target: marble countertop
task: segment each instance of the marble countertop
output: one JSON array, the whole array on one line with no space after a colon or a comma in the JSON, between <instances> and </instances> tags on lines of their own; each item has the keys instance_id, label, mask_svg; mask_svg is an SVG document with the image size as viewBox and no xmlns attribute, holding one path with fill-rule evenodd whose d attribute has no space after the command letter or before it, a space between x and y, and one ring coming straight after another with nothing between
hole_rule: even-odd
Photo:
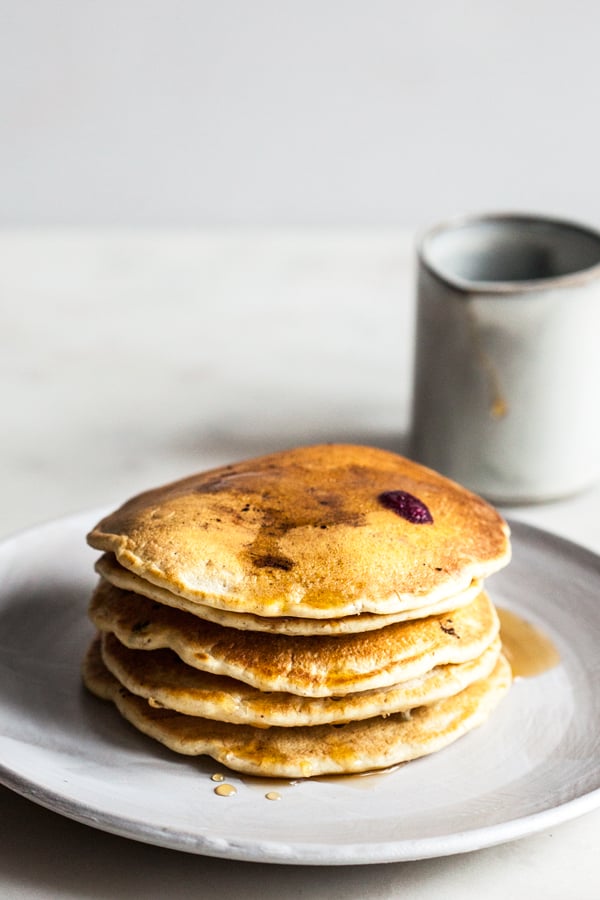
<instances>
[{"instance_id":1,"label":"marble countertop","mask_svg":"<svg viewBox=\"0 0 600 900\"><path fill-rule=\"evenodd\" d=\"M300 443L334 440L370 443L402 451L409 422L414 316L412 234L399 231L140 231L11 231L0 234L0 394L2 408L0 536L71 512L115 504L139 490L216 464ZM521 841L454 857L419 862L342 868L269 866L197 857L129 841L72 822L1 789L3 837L0 848L0 895L12 898L170 896L278 897L453 898L528 896L534 888L549 898L571 896L584 900L600 896L600 869L596 866L600 810ZM541 506L504 510L508 514L600 551L600 487L577 497Z\"/></svg>"}]
</instances>

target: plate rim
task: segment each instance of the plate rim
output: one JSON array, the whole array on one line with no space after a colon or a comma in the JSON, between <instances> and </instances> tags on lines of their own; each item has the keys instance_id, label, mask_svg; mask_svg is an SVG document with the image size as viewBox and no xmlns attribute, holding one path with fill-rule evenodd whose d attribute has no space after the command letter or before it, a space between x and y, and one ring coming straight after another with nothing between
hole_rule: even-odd
<instances>
[{"instance_id":1,"label":"plate rim","mask_svg":"<svg viewBox=\"0 0 600 900\"><path fill-rule=\"evenodd\" d=\"M172 850L235 861L295 865L357 865L405 862L444 857L487 848L537 834L546 829L593 811L600 805L600 787L549 809L481 828L458 831L441 836L376 843L356 842L335 846L335 854L331 853L332 847L318 842L303 842L295 846L303 851L294 857L288 852L290 845L262 838L257 843L232 841L223 847L221 840L184 831L152 826L135 819L102 813L100 817L94 807L81 803L75 803L46 788L41 788L32 781L16 775L0 763L0 784L27 800L69 819L111 834Z\"/></svg>"},{"instance_id":2,"label":"plate rim","mask_svg":"<svg viewBox=\"0 0 600 900\"><path fill-rule=\"evenodd\" d=\"M294 865L351 865L409 861L441 857L485 848L529 836L592 811L600 806L600 787L579 794L551 807L487 826L458 830L447 834L375 843L355 841L342 844L325 844L321 841L299 841L294 844L260 837L255 840L213 838L177 828L162 827L119 814L112 814L83 802L72 800L31 777L27 778L0 761L0 784L24 798L67 818L112 834L154 845L204 856L242 861ZM101 507L77 512L41 522L0 539L0 560L7 549L48 530L59 531L101 517L107 508ZM600 554L569 539L527 523L508 518L514 539L520 533L527 539L557 542L570 554L579 555L594 563L600 572Z\"/></svg>"}]
</instances>

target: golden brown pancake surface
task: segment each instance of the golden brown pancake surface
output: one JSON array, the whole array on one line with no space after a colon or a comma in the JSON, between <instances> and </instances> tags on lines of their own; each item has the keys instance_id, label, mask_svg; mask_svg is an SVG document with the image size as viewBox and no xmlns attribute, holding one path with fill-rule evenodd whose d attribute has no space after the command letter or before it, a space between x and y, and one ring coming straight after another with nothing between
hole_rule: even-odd
<instances>
[{"instance_id":1,"label":"golden brown pancake surface","mask_svg":"<svg viewBox=\"0 0 600 900\"><path fill-rule=\"evenodd\" d=\"M500 654L501 645L498 637L479 657L464 663L437 666L419 677L396 685L337 697L309 698L281 692L264 692L234 679L204 672L186 665L170 650L130 650L111 633L103 633L101 640L102 658L107 668L128 691L147 699L154 708L165 707L188 715L257 727L293 727L331 723L343 723L405 711L443 699L459 692L476 680L489 676Z\"/></svg>"},{"instance_id":2,"label":"golden brown pancake surface","mask_svg":"<svg viewBox=\"0 0 600 900\"><path fill-rule=\"evenodd\" d=\"M390 625L376 631L361 634L310 636L256 633L225 628L182 611L159 604L101 581L90 603L90 617L100 631L114 633L126 647L139 650L172 649L189 666L242 681L264 691L282 691L309 697L340 695L391 685L421 675L437 665L466 662L478 656L497 638L499 622L495 609L484 591L472 603L451 613Z\"/></svg>"},{"instance_id":3,"label":"golden brown pancake surface","mask_svg":"<svg viewBox=\"0 0 600 900\"><path fill-rule=\"evenodd\" d=\"M510 555L507 526L501 516L483 500L433 471L388 451L360 446L335 444L303 447L215 469L139 495L102 520L87 538L93 547L115 554L119 564L147 581L191 601L234 612L277 617L337 618L365 612L385 614L426 606L467 589L473 580L481 579L505 565ZM408 519L384 503L389 492L400 492L428 511L431 521Z\"/></svg>"},{"instance_id":4,"label":"golden brown pancake surface","mask_svg":"<svg viewBox=\"0 0 600 900\"><path fill-rule=\"evenodd\" d=\"M199 617L223 626L241 630L288 634L307 635L345 634L372 631L397 622L410 620L452 611L471 602L482 592L482 581L473 581L467 589L458 594L416 609L408 609L386 615L365 612L349 616L328 619L324 618L259 616L249 613L234 612L191 601L141 578L118 564L112 554L104 554L96 562L96 570L101 577L116 587L139 594L160 603L189 612Z\"/></svg>"},{"instance_id":5,"label":"golden brown pancake surface","mask_svg":"<svg viewBox=\"0 0 600 900\"><path fill-rule=\"evenodd\" d=\"M101 698L114 702L123 717L141 731L179 753L192 756L204 754L237 771L255 775L290 778L305 777L335 773L363 772L386 767L440 750L485 721L510 687L510 668L501 655L490 676L474 682L454 696L413 710L411 714L397 713L388 717L375 717L341 726L321 725L293 728L257 728L204 719L150 706L146 700L131 693L119 683L104 666L97 640L84 661L83 676L88 689Z\"/></svg>"}]
</instances>

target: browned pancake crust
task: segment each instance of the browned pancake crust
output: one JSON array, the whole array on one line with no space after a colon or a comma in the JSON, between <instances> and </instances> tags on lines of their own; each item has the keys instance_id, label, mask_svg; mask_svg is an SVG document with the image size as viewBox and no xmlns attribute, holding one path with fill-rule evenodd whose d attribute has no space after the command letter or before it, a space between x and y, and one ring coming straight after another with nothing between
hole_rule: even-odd
<instances>
[{"instance_id":1,"label":"browned pancake crust","mask_svg":"<svg viewBox=\"0 0 600 900\"><path fill-rule=\"evenodd\" d=\"M243 632L217 625L182 611L159 604L101 581L90 603L90 617L99 630L112 632L130 649L172 649L190 666L219 675L226 675L266 691L283 691L309 697L340 695L394 684L420 675L437 665L464 662L480 655L498 635L499 623L494 607L484 592L470 604L449 614L395 624L364 634L305 636Z\"/></svg>"},{"instance_id":2,"label":"browned pancake crust","mask_svg":"<svg viewBox=\"0 0 600 900\"><path fill-rule=\"evenodd\" d=\"M179 753L193 756L205 754L236 771L262 776L291 778L340 773L363 772L392 765L438 751L485 721L509 688L511 680L510 668L501 655L491 676L475 682L455 696L414 710L410 716L399 712L386 718L376 717L342 726L318 725L312 727L259 729L246 725L236 725L183 715L169 710L152 708L147 701L128 692L108 671L102 661L98 642L95 641L84 663L83 675L86 685L97 696L113 701L122 715L138 729Z\"/></svg>"},{"instance_id":3,"label":"browned pancake crust","mask_svg":"<svg viewBox=\"0 0 600 900\"><path fill-rule=\"evenodd\" d=\"M115 553L120 564L147 580L188 599L224 609L260 615L332 618L366 612L386 614L431 603L466 589L473 580L483 578L507 563L509 556L508 528L500 515L482 499L436 473L402 457L380 449L348 445L321 445L282 452L202 473L137 496L101 521L87 537L93 548ZM428 524L414 524L383 505L379 499L382 493L402 490L425 504L434 520Z\"/></svg>"},{"instance_id":4,"label":"browned pancake crust","mask_svg":"<svg viewBox=\"0 0 600 900\"><path fill-rule=\"evenodd\" d=\"M156 708L164 707L189 715L258 727L293 727L331 723L343 723L410 710L456 694L474 681L489 676L502 650L499 637L476 659L460 664L438 666L418 678L389 687L350 694L344 697L307 698L280 692L263 692L239 681L201 671L185 664L170 650L141 651L128 649L112 633L103 633L101 643L103 661L108 669L120 683L132 693L145 698Z\"/></svg>"}]
</instances>

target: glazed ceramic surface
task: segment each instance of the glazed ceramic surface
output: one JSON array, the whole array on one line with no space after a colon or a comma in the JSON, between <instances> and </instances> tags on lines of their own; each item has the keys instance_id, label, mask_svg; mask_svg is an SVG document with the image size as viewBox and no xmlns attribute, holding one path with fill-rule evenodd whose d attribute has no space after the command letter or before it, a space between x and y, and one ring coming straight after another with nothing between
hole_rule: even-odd
<instances>
[{"instance_id":1,"label":"glazed ceramic surface","mask_svg":"<svg viewBox=\"0 0 600 900\"><path fill-rule=\"evenodd\" d=\"M593 414L591 388L600 381L600 357L597 352L597 336L600 331L600 235L591 229L554 219L509 215L467 218L432 230L421 242L418 290L419 300L415 376L413 456L498 503L535 502L570 495L595 481L600 475L600 418Z\"/></svg>"},{"instance_id":2,"label":"glazed ceramic surface","mask_svg":"<svg viewBox=\"0 0 600 900\"><path fill-rule=\"evenodd\" d=\"M179 757L139 734L118 717L113 708L86 694L80 683L79 664L93 631L86 618L95 554L85 546L84 535L101 513L97 512L55 521L7 540L0 547L0 781L27 798L88 825L145 842L211 856L253 861L306 864L359 864L434 857L488 846L540 831L600 805L598 747L600 740L600 660L598 653L600 559L589 551L526 525L514 523L514 561L487 583L495 603L541 629L558 651L559 663L534 677L518 679L507 697L485 725L442 752L384 773L352 778L325 778L294 783L259 780L229 774L210 760ZM233 797L217 797L211 775L218 772L238 791ZM272 790L281 796L276 802L265 797Z\"/></svg>"}]
</instances>

